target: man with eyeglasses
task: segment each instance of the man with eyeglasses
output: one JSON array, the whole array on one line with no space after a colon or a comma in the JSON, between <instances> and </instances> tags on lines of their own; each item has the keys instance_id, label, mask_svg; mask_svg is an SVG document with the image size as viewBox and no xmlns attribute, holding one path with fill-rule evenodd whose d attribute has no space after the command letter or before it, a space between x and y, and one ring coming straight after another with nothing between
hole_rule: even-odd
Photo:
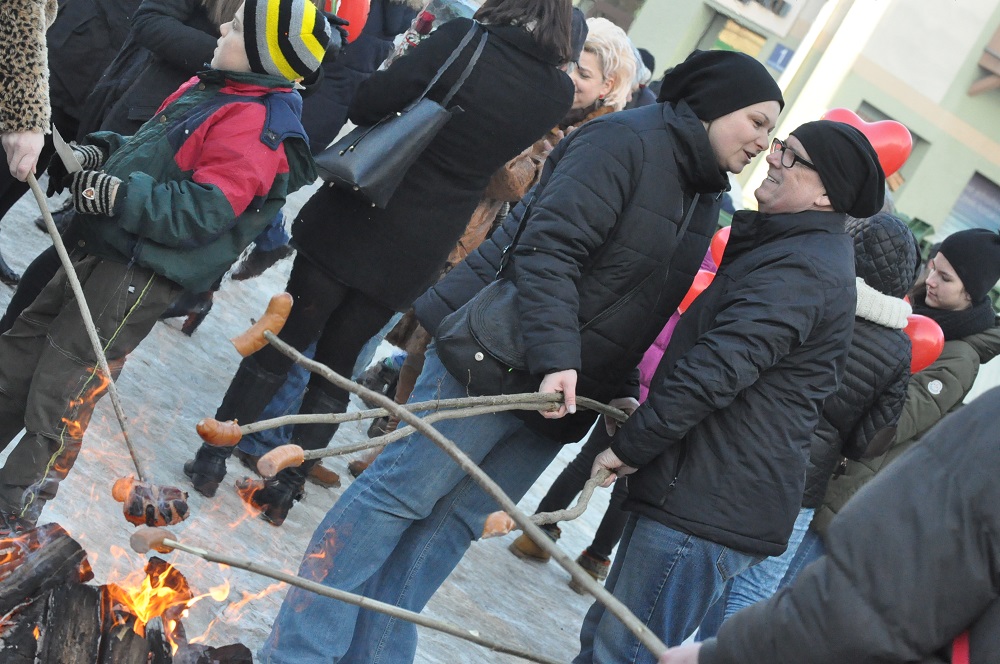
<instances>
[{"instance_id":1,"label":"man with eyeglasses","mask_svg":"<svg viewBox=\"0 0 1000 664\"><path fill-rule=\"evenodd\" d=\"M594 472L604 468L629 481L626 508L632 512L605 586L632 610L653 617L648 623L668 645L679 645L698 627L710 607L721 598L727 581L743 571L732 551L761 559L784 552L802 500L808 442L826 397L837 390L853 330L856 299L853 243L845 231L846 216L869 217L883 206L884 176L873 148L859 131L843 123L816 121L800 126L784 141L773 142L766 179L755 192L760 210L736 212L730 238L717 277L682 316L650 386L648 399L613 436L611 447L596 458ZM586 618L581 636L582 652L575 662L656 661L648 651L624 652L621 645L628 640L620 623L596 603Z\"/></svg>"}]
</instances>

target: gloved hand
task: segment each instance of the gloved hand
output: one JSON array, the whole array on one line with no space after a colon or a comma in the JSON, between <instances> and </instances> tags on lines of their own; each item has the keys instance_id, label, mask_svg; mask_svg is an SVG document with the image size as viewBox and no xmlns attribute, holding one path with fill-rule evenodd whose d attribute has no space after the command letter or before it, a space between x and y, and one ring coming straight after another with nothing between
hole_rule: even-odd
<instances>
[{"instance_id":1,"label":"gloved hand","mask_svg":"<svg viewBox=\"0 0 1000 664\"><path fill-rule=\"evenodd\" d=\"M348 21L341 17L331 13L324 13L327 19L333 29L330 43L327 49L327 58L323 61L328 62L334 60L343 50L348 44L349 35L344 26L350 25Z\"/></svg>"},{"instance_id":2,"label":"gloved hand","mask_svg":"<svg viewBox=\"0 0 1000 664\"><path fill-rule=\"evenodd\" d=\"M65 187L64 181L69 173L58 154L54 154L47 169L49 178L46 193L50 197L62 192ZM74 145L70 147L84 170L98 170L104 161L105 156L102 150L96 146L86 145Z\"/></svg>"},{"instance_id":3,"label":"gloved hand","mask_svg":"<svg viewBox=\"0 0 1000 664\"><path fill-rule=\"evenodd\" d=\"M118 188L121 183L120 179L98 171L84 170L72 174L64 179L64 185L70 188L73 206L76 211L83 214L100 214L109 215L113 214L115 200Z\"/></svg>"}]
</instances>

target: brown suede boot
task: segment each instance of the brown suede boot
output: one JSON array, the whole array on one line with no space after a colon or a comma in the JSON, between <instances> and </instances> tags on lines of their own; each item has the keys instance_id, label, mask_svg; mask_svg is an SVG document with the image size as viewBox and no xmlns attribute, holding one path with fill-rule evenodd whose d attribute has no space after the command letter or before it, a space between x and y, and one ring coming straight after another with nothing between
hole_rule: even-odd
<instances>
[{"instance_id":1,"label":"brown suede boot","mask_svg":"<svg viewBox=\"0 0 1000 664\"><path fill-rule=\"evenodd\" d=\"M610 560L603 560L592 555L585 549L577 559L576 562L597 582L602 583L606 580L610 567ZM567 585L576 592L582 595L588 593L585 589L573 579L571 578Z\"/></svg>"},{"instance_id":2,"label":"brown suede boot","mask_svg":"<svg viewBox=\"0 0 1000 664\"><path fill-rule=\"evenodd\" d=\"M523 560L531 560L544 563L547 563L551 557L549 553L536 544L527 534L522 534L511 543L508 548L514 555ZM557 526L542 526L542 530L554 541L558 541L561 535L561 531Z\"/></svg>"}]
</instances>

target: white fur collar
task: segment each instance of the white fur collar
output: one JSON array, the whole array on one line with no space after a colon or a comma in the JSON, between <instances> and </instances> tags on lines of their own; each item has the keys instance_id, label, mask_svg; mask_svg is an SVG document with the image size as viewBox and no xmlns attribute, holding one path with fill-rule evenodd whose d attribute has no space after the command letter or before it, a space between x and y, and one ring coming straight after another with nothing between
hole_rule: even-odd
<instances>
[{"instance_id":1,"label":"white fur collar","mask_svg":"<svg viewBox=\"0 0 1000 664\"><path fill-rule=\"evenodd\" d=\"M907 318L912 312L911 306L903 300L884 294L868 285L861 277L856 277L857 291L857 299L856 316L885 327L896 329L904 329L907 324Z\"/></svg>"}]
</instances>

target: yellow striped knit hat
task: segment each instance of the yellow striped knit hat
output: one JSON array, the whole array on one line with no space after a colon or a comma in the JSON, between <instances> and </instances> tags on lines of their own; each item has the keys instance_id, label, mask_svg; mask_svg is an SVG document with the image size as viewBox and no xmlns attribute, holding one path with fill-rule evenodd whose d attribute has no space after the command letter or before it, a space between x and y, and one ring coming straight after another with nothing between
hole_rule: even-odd
<instances>
[{"instance_id":1,"label":"yellow striped knit hat","mask_svg":"<svg viewBox=\"0 0 1000 664\"><path fill-rule=\"evenodd\" d=\"M244 11L244 31L246 50L251 70L258 73L280 76L293 81L310 75L319 68L332 38L331 27L325 17L310 0L246 0Z\"/></svg>"}]
</instances>

